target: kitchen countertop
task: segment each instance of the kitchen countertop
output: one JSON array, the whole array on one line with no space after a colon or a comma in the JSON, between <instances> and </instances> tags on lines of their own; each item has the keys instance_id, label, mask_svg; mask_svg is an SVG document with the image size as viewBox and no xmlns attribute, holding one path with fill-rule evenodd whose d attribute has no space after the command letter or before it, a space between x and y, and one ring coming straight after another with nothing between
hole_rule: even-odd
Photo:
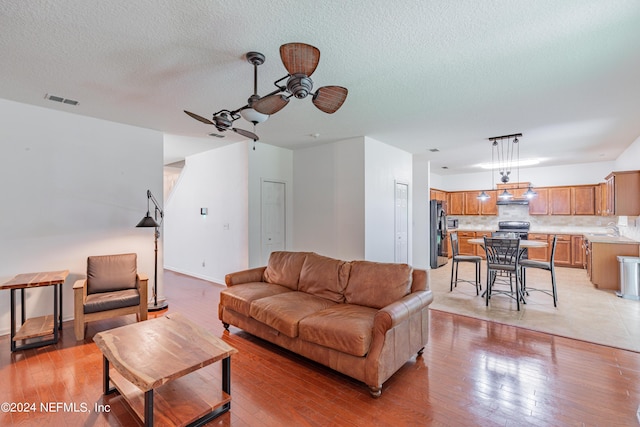
<instances>
[{"instance_id":1,"label":"kitchen countertop","mask_svg":"<svg viewBox=\"0 0 640 427\"><path fill-rule=\"evenodd\" d=\"M593 243L604 243L627 244L639 244L640 242L634 240L623 236L605 235L602 233L595 234L591 233L585 233L584 237Z\"/></svg>"}]
</instances>

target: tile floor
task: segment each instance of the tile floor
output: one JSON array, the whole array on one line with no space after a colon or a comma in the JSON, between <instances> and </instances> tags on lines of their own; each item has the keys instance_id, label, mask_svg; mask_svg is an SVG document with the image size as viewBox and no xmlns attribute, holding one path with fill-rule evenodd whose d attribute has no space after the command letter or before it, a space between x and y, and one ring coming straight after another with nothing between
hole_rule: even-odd
<instances>
[{"instance_id":1,"label":"tile floor","mask_svg":"<svg viewBox=\"0 0 640 427\"><path fill-rule=\"evenodd\" d=\"M553 334L633 351L640 352L640 302L617 297L614 292L596 289L589 281L586 270L569 268L556 268L558 307L554 308L551 296L538 292L531 292L525 305L521 306L521 310L517 312L515 301L507 296L495 295L486 307L484 298L476 296L474 285L461 283L450 293L449 284L451 273L451 260L447 265L429 271L429 284L434 293L434 301L429 308L502 323ZM529 269L527 273L527 286L531 287L551 289L550 272ZM469 263L461 263L459 269L459 278L474 278L473 265ZM485 289L486 277L486 266L483 261L482 270L482 288Z\"/></svg>"}]
</instances>

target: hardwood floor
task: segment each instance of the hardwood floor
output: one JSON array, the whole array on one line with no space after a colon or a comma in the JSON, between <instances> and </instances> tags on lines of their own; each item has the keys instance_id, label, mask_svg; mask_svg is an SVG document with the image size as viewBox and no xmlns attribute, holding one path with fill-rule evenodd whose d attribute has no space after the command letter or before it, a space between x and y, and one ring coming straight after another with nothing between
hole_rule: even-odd
<instances>
[{"instance_id":1,"label":"hardwood floor","mask_svg":"<svg viewBox=\"0 0 640 427\"><path fill-rule=\"evenodd\" d=\"M384 384L382 396L378 399L371 398L365 385L231 327L230 333L224 331L216 316L220 285L165 271L164 282L170 312L179 312L211 331L239 350L232 358L231 390L232 402L231 411L209 424L223 426L396 426L400 425L469 426L615 426L637 425L636 412L640 403L640 354L437 311L431 311L430 340L422 357L412 359ZM96 332L134 322L134 316L91 323L85 341L76 343L71 322L65 322L61 340L57 345L11 353L7 335L0 338L0 403L37 404L33 412L0 412L0 426L141 426L118 394L102 397L102 356L91 339ZM214 388L220 385L220 365L207 367ZM95 404L109 406L111 412L94 412ZM41 411L40 402L57 411Z\"/></svg>"}]
</instances>

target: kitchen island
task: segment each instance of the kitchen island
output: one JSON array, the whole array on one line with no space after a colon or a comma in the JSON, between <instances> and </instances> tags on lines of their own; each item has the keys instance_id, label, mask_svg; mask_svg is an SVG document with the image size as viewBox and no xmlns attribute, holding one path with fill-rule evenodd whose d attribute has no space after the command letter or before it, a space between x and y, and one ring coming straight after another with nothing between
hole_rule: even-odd
<instances>
[{"instance_id":1,"label":"kitchen island","mask_svg":"<svg viewBox=\"0 0 640 427\"><path fill-rule=\"evenodd\" d=\"M613 290L620 290L620 279L619 264L617 260L617 256L631 256L636 257L640 256L640 242L628 238L606 234L593 233L584 235L584 243L585 257L587 272L591 281L598 289Z\"/></svg>"}]
</instances>

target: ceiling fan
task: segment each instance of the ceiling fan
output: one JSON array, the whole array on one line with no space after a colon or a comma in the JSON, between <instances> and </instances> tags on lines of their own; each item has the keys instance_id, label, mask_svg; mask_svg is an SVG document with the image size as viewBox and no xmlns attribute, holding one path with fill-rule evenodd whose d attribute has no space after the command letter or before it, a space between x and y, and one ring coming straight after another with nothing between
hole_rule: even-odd
<instances>
[{"instance_id":1,"label":"ceiling fan","mask_svg":"<svg viewBox=\"0 0 640 427\"><path fill-rule=\"evenodd\" d=\"M235 110L224 109L214 113L211 120L186 110L183 111L191 117L203 123L215 126L218 131L223 132L229 129L239 134L257 141L258 137L255 133L242 129L233 127L233 122L242 117L254 124L254 130L256 125L266 120L270 114L274 114L286 106L292 96L299 99L312 95L312 103L323 112L331 114L338 110L344 102L348 92L346 88L338 86L325 86L320 88L313 94L313 82L310 77L315 70L319 62L320 52L316 47L302 43L290 43L280 46L280 55L288 74L274 83L277 89L261 98L257 93L257 67L265 62L265 56L258 52L247 52L246 60L254 66L254 92L246 105ZM278 84L287 79L285 86Z\"/></svg>"}]
</instances>

